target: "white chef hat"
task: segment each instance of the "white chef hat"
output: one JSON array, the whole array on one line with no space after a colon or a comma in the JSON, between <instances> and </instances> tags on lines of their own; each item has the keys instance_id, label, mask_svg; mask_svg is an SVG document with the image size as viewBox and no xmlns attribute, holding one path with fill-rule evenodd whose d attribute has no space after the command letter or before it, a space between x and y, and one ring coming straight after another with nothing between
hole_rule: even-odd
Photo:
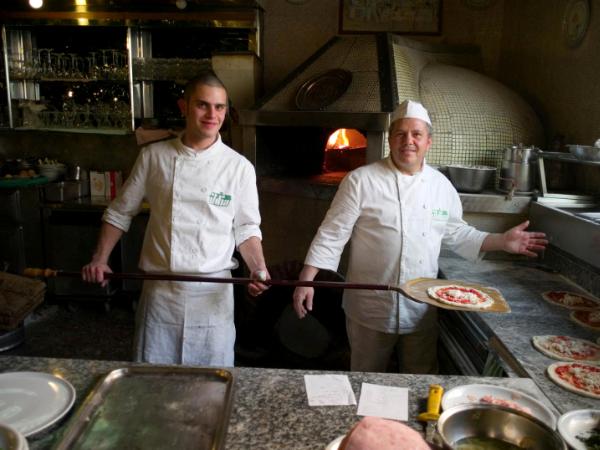
<instances>
[{"instance_id":1,"label":"white chef hat","mask_svg":"<svg viewBox=\"0 0 600 450\"><path fill-rule=\"evenodd\" d=\"M392 114L390 124L397 120L405 118L414 118L422 120L431 126L431 121L428 112L421 103L410 100L406 100L398 105Z\"/></svg>"}]
</instances>

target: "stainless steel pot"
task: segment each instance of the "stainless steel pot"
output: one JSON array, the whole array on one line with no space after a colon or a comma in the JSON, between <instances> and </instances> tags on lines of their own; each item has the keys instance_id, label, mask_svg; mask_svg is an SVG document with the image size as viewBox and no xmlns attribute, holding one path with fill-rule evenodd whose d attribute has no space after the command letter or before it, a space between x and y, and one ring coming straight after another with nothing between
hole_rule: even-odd
<instances>
[{"instance_id":1,"label":"stainless steel pot","mask_svg":"<svg viewBox=\"0 0 600 450\"><path fill-rule=\"evenodd\" d=\"M524 146L520 144L505 148L499 176L498 189L505 192L525 193L530 194L535 187L535 183L537 172L537 167L538 149L533 146Z\"/></svg>"},{"instance_id":2,"label":"stainless steel pot","mask_svg":"<svg viewBox=\"0 0 600 450\"><path fill-rule=\"evenodd\" d=\"M496 439L529 450L567 450L567 446L558 433L539 420L524 413L497 405L477 404L465 404L453 407L443 412L437 423L437 434L443 445L444 449L453 450L457 448L456 443L466 438Z\"/></svg>"},{"instance_id":3,"label":"stainless steel pot","mask_svg":"<svg viewBox=\"0 0 600 450\"><path fill-rule=\"evenodd\" d=\"M519 144L508 147L504 149L503 161L511 161L517 163L529 164L532 161L537 159L539 149L534 146L523 146L523 144Z\"/></svg>"}]
</instances>

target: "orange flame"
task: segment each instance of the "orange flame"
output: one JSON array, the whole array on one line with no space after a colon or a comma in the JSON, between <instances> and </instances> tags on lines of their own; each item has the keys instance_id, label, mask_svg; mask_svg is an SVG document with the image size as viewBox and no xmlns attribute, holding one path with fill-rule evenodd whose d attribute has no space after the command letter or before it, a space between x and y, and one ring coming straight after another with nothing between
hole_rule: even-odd
<instances>
[{"instance_id":1,"label":"orange flame","mask_svg":"<svg viewBox=\"0 0 600 450\"><path fill-rule=\"evenodd\" d=\"M350 142L346 133L346 129L339 129L332 133L327 142L326 149L337 149L348 148Z\"/></svg>"}]
</instances>

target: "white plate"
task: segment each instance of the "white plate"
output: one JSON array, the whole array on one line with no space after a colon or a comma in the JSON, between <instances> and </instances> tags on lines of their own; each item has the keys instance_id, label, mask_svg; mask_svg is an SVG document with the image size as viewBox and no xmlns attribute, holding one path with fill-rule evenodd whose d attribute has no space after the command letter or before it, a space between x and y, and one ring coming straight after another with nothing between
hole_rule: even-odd
<instances>
[{"instance_id":1,"label":"white plate","mask_svg":"<svg viewBox=\"0 0 600 450\"><path fill-rule=\"evenodd\" d=\"M590 431L596 427L600 426L600 410L588 409L584 409L582 410L575 410L564 414L559 418L557 427L560 434L571 447L576 450L586 450L586 445L576 437Z\"/></svg>"},{"instance_id":2,"label":"white plate","mask_svg":"<svg viewBox=\"0 0 600 450\"><path fill-rule=\"evenodd\" d=\"M481 397L489 395L499 399L506 400L517 403L521 407L527 408L531 411L531 415L550 425L553 430L556 426L557 420L554 414L544 405L539 401L532 397L522 392L512 389L499 386L480 384L467 385L459 386L449 390L443 395L441 405L444 410L448 409L454 406L471 403L485 403L480 401Z\"/></svg>"},{"instance_id":3,"label":"white plate","mask_svg":"<svg viewBox=\"0 0 600 450\"><path fill-rule=\"evenodd\" d=\"M72 407L77 393L69 382L51 374L39 372L10 372L0 374L0 421L14 428L27 437L46 429L62 418Z\"/></svg>"},{"instance_id":4,"label":"white plate","mask_svg":"<svg viewBox=\"0 0 600 450\"><path fill-rule=\"evenodd\" d=\"M326 446L325 450L338 450L341 443L345 437L345 435L340 435L342 436L339 436L333 440Z\"/></svg>"}]
</instances>

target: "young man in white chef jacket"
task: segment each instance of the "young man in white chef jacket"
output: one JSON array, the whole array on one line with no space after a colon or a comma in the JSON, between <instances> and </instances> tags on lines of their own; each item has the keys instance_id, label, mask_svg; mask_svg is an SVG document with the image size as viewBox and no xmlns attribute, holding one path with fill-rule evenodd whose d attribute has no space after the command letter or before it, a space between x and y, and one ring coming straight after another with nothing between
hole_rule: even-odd
<instances>
[{"instance_id":1,"label":"young man in white chef jacket","mask_svg":"<svg viewBox=\"0 0 600 450\"><path fill-rule=\"evenodd\" d=\"M219 132L226 116L228 99L225 87L213 72L206 72L188 83L178 105L187 122L181 137L148 145L142 149L120 193L105 211L98 244L91 262L81 270L85 281L105 283L104 273L112 271L107 264L110 253L146 200L150 206L150 213L139 264L140 269L149 273L181 273L228 278L239 263L232 256L236 246L255 280L268 275L262 249L256 178L254 168L248 160L222 142ZM134 360L153 363L210 366L233 366L235 341L233 284L145 280L136 319ZM248 286L250 295L257 295L266 289L266 285L257 281Z\"/></svg>"},{"instance_id":2,"label":"young man in white chef jacket","mask_svg":"<svg viewBox=\"0 0 600 450\"><path fill-rule=\"evenodd\" d=\"M398 285L418 277L437 278L440 248L443 243L463 257L476 261L481 252L499 250L533 256L547 244L543 233L526 232L527 221L501 234L491 234L479 231L463 222L461 201L456 190L445 176L425 163L425 156L432 143L432 127L428 112L420 103L405 100L393 113L389 131L390 154L387 158L357 169L344 178L325 218L312 242L299 278L312 281L320 269L336 270L345 244L350 241L349 267L346 278L348 282ZM345 290L343 302L351 351L351 369L355 371L386 372L391 354L396 351L401 373L437 373L437 308L411 300L394 291ZM301 319L312 309L314 288L298 287L293 294L294 309Z\"/></svg>"}]
</instances>

